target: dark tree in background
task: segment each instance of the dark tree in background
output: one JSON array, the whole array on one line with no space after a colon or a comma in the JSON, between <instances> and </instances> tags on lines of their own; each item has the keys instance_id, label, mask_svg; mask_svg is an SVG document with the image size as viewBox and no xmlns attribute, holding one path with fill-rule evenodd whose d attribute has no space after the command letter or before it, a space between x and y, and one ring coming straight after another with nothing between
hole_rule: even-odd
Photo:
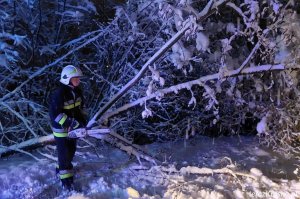
<instances>
[{"instance_id":1,"label":"dark tree in background","mask_svg":"<svg viewBox=\"0 0 300 199\"><path fill-rule=\"evenodd\" d=\"M299 3L292 1L262 0L202 1L177 0L173 1L150 0L136 1L90 1L86 0L74 1L4 1L0 5L1 32L0 36L1 96L0 100L1 144L7 146L25 141L30 138L51 134L48 124L47 99L51 90L58 82L60 69L67 64L73 64L80 67L86 75L83 86L87 102L87 110L90 119L118 92L139 73L145 63L171 38L183 29L189 27L182 37L164 54L148 67L142 78L136 83L96 121L100 124L105 123L129 139L146 136L158 140L175 139L197 133L213 136L224 134L228 135L248 133L257 134L262 142L275 148L288 152L298 151L299 143L298 73L299 63ZM207 16L207 11L217 7L219 3L226 3Z\"/></svg>"},{"instance_id":2,"label":"dark tree in background","mask_svg":"<svg viewBox=\"0 0 300 199\"><path fill-rule=\"evenodd\" d=\"M81 53L85 53L89 49L79 48L73 51L65 47L68 45L72 48L77 39L81 36L94 30L102 23L98 18L97 7L89 1L32 1L1 1L1 33L0 38L1 48L0 52L1 80L1 122L2 136L1 140L3 145L8 145L20 142L32 137L49 134L47 106L47 99L52 87L56 84L58 76L62 66L68 63L78 63L77 54L81 49ZM74 55L64 59L60 58L68 52ZM49 65L49 69L39 72L40 68Z\"/></svg>"}]
</instances>

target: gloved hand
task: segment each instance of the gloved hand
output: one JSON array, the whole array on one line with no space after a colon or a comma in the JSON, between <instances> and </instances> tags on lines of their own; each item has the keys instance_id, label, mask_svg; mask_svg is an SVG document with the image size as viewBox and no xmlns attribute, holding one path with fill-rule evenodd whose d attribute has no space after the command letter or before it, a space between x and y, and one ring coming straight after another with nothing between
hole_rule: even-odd
<instances>
[{"instance_id":1,"label":"gloved hand","mask_svg":"<svg viewBox=\"0 0 300 199\"><path fill-rule=\"evenodd\" d=\"M68 131L71 131L79 127L80 125L80 124L77 120L73 118L71 123L68 129Z\"/></svg>"}]
</instances>

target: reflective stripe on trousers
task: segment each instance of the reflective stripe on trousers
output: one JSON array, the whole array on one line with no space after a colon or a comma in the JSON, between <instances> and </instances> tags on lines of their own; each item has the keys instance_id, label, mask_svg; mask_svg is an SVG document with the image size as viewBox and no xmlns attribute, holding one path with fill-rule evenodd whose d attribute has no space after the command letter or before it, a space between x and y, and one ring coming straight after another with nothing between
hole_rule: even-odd
<instances>
[{"instance_id":1,"label":"reflective stripe on trousers","mask_svg":"<svg viewBox=\"0 0 300 199\"><path fill-rule=\"evenodd\" d=\"M73 170L60 170L59 173L60 179L64 179L69 178L74 176Z\"/></svg>"},{"instance_id":2,"label":"reflective stripe on trousers","mask_svg":"<svg viewBox=\"0 0 300 199\"><path fill-rule=\"evenodd\" d=\"M59 129L52 127L53 135L56 137L63 138L64 137L68 137L68 134L66 130L64 129Z\"/></svg>"},{"instance_id":3,"label":"reflective stripe on trousers","mask_svg":"<svg viewBox=\"0 0 300 199\"><path fill-rule=\"evenodd\" d=\"M68 133L67 132L63 133L53 132L53 135L56 137L63 138L64 137L68 137Z\"/></svg>"}]
</instances>

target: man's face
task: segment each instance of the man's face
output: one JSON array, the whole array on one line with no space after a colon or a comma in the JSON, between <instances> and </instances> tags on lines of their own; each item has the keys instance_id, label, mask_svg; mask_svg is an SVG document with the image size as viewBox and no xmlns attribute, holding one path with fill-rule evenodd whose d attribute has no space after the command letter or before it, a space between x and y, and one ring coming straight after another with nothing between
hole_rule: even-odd
<instances>
[{"instance_id":1,"label":"man's face","mask_svg":"<svg viewBox=\"0 0 300 199\"><path fill-rule=\"evenodd\" d=\"M70 79L71 85L75 87L79 86L80 82L80 78L78 77L74 77Z\"/></svg>"}]
</instances>

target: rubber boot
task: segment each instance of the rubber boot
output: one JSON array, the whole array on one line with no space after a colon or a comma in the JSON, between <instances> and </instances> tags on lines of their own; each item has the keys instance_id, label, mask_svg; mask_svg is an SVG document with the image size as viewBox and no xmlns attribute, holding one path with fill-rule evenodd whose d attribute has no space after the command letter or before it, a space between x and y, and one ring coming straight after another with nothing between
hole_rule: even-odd
<instances>
[{"instance_id":1,"label":"rubber boot","mask_svg":"<svg viewBox=\"0 0 300 199\"><path fill-rule=\"evenodd\" d=\"M59 171L59 167L57 165L55 169L56 175L59 179L60 178Z\"/></svg>"},{"instance_id":2,"label":"rubber boot","mask_svg":"<svg viewBox=\"0 0 300 199\"><path fill-rule=\"evenodd\" d=\"M68 177L70 178L61 179L62 184L63 188L69 191L73 191L74 190L73 177Z\"/></svg>"}]
</instances>

